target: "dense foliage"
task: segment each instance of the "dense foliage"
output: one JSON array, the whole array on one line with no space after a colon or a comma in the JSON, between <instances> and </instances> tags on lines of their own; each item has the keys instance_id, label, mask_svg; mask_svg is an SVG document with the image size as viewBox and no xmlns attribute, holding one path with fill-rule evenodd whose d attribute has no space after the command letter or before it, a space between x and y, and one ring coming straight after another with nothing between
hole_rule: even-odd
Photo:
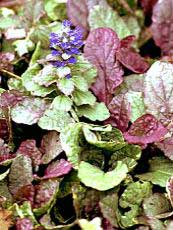
<instances>
[{"instance_id":1,"label":"dense foliage","mask_svg":"<svg viewBox=\"0 0 173 230\"><path fill-rule=\"evenodd\" d=\"M28 0L15 1L5 0L0 2L0 79L0 225L0 230L14 229L18 230L67 229L102 230L126 229L137 230L173 230L173 66L172 62L173 46L172 26L173 22L173 0Z\"/></svg>"}]
</instances>

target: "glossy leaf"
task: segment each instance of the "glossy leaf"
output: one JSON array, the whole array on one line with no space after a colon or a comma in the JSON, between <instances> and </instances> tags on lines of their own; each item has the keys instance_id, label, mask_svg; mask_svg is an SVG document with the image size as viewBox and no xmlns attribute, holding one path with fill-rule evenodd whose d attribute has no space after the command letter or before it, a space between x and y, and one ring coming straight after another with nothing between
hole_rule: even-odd
<instances>
[{"instance_id":1,"label":"glossy leaf","mask_svg":"<svg viewBox=\"0 0 173 230\"><path fill-rule=\"evenodd\" d=\"M123 72L122 68L115 58L116 51L118 50L120 42L115 32L112 30L108 28L99 28L91 31L86 41L86 44L84 50L84 54L87 59L94 65L96 66L98 71L98 75L96 81L92 86L92 90L99 100L103 102L107 105L109 104L112 98L112 95L117 86L121 84L123 80L122 78ZM104 65L104 70L103 68Z\"/></svg>"}]
</instances>

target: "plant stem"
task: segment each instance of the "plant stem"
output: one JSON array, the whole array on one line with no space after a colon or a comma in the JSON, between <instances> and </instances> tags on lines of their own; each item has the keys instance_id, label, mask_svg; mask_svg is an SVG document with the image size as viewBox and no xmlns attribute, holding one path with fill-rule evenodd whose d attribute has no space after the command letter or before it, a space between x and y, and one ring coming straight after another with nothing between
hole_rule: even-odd
<instances>
[{"instance_id":1,"label":"plant stem","mask_svg":"<svg viewBox=\"0 0 173 230\"><path fill-rule=\"evenodd\" d=\"M21 78L17 75L4 69L0 69L0 72L7 74L9 77L10 79L10 77L15 78L19 80L21 80Z\"/></svg>"}]
</instances>

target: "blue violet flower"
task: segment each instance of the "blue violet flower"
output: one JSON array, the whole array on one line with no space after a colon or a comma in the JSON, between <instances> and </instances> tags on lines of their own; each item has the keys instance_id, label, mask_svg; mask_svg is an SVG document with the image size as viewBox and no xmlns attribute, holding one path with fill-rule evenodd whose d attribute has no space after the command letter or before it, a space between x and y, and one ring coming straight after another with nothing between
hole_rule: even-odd
<instances>
[{"instance_id":1,"label":"blue violet flower","mask_svg":"<svg viewBox=\"0 0 173 230\"><path fill-rule=\"evenodd\" d=\"M76 55L80 55L81 53L80 49L83 45L84 44L82 39L83 37L83 32L81 28L79 27L74 28L74 27L70 21L66 20L64 20L62 24L62 29L56 33L51 33L50 36L50 47L52 51L51 54L53 60L51 60L51 64L56 67L59 68L74 64L77 62ZM69 79L70 75L68 74L67 78Z\"/></svg>"}]
</instances>

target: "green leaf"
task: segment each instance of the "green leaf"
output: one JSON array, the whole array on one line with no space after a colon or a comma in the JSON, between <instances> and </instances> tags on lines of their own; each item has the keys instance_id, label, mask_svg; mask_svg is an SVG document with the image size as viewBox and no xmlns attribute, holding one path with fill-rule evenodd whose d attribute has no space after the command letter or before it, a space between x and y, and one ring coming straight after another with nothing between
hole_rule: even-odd
<instances>
[{"instance_id":1,"label":"green leaf","mask_svg":"<svg viewBox=\"0 0 173 230\"><path fill-rule=\"evenodd\" d=\"M105 191L110 189L113 188L118 185L124 180L127 175L128 169L126 165L120 161L117 162L117 165L115 169L111 171L106 173L98 168L86 162L82 161L79 166L78 172L78 176L82 183L84 183L87 187L91 187L100 191Z\"/></svg>"},{"instance_id":2,"label":"green leaf","mask_svg":"<svg viewBox=\"0 0 173 230\"><path fill-rule=\"evenodd\" d=\"M84 78L80 76L81 77L77 76L73 76L72 79L74 83L76 88L82 91L88 91L88 84L85 78Z\"/></svg>"},{"instance_id":3,"label":"green leaf","mask_svg":"<svg viewBox=\"0 0 173 230\"><path fill-rule=\"evenodd\" d=\"M89 221L86 219L82 219L78 220L80 226L82 230L103 230L103 228L101 226L101 219L99 217L95 217L93 220Z\"/></svg>"},{"instance_id":4,"label":"green leaf","mask_svg":"<svg viewBox=\"0 0 173 230\"><path fill-rule=\"evenodd\" d=\"M141 148L139 146L135 145L126 145L126 146L114 152L111 156L109 163L111 169L115 168L116 164L116 161L120 160L125 163L128 167L129 171L130 171L136 166L138 162L137 161L141 156Z\"/></svg>"},{"instance_id":5,"label":"green leaf","mask_svg":"<svg viewBox=\"0 0 173 230\"><path fill-rule=\"evenodd\" d=\"M104 217L105 218L110 222L112 226L116 227L120 226L117 224L119 223L120 215L119 211L118 210L118 196L115 192L114 194L108 195L106 197L102 198L100 202L99 201L99 205L101 209L101 211Z\"/></svg>"},{"instance_id":6,"label":"green leaf","mask_svg":"<svg viewBox=\"0 0 173 230\"><path fill-rule=\"evenodd\" d=\"M154 193L149 197L144 199L143 206L144 211L147 216L152 216L156 217L157 215L166 213L170 211L171 211L171 207L170 203L164 194L160 193Z\"/></svg>"},{"instance_id":7,"label":"green leaf","mask_svg":"<svg viewBox=\"0 0 173 230\"><path fill-rule=\"evenodd\" d=\"M110 6L106 5L108 6L95 5L90 11L89 17L88 19L91 29L94 29L102 27L104 28L105 27L113 29L117 33L119 38L121 39L127 36L131 35L131 33L128 28L123 19L119 16L117 12L113 10Z\"/></svg>"},{"instance_id":8,"label":"green leaf","mask_svg":"<svg viewBox=\"0 0 173 230\"><path fill-rule=\"evenodd\" d=\"M26 54L30 51L33 51L34 49L34 43L30 40L25 39L21 40L17 40L13 42L13 46L15 47L15 51L18 53L19 57L20 57L25 54Z\"/></svg>"},{"instance_id":9,"label":"green leaf","mask_svg":"<svg viewBox=\"0 0 173 230\"><path fill-rule=\"evenodd\" d=\"M66 96L71 95L74 90L74 81L73 83L72 79L69 79L64 78L60 79L60 80L57 85L58 85L59 90L66 95Z\"/></svg>"},{"instance_id":10,"label":"green leaf","mask_svg":"<svg viewBox=\"0 0 173 230\"><path fill-rule=\"evenodd\" d=\"M138 39L141 31L141 29L138 22L137 18L132 16L129 17L129 15L124 17L123 18L123 19L128 29L132 35L135 35L136 39Z\"/></svg>"},{"instance_id":11,"label":"green leaf","mask_svg":"<svg viewBox=\"0 0 173 230\"><path fill-rule=\"evenodd\" d=\"M34 77L33 75L33 79L34 83L36 83L40 86L44 86L48 87L49 86L53 83L57 82L58 78L57 73L57 68L56 68L51 65L47 65L42 68L44 69L41 69ZM36 65L35 66L36 68Z\"/></svg>"},{"instance_id":12,"label":"green leaf","mask_svg":"<svg viewBox=\"0 0 173 230\"><path fill-rule=\"evenodd\" d=\"M143 96L143 93L139 92L136 92L130 91L126 94L127 98L127 99L131 106L131 110L130 117L131 121L133 122L138 118L147 113L146 112Z\"/></svg>"},{"instance_id":13,"label":"green leaf","mask_svg":"<svg viewBox=\"0 0 173 230\"><path fill-rule=\"evenodd\" d=\"M44 0L44 4L45 10L48 16L54 21L59 20L63 20L67 18L66 5L66 1L58 0Z\"/></svg>"},{"instance_id":14,"label":"green leaf","mask_svg":"<svg viewBox=\"0 0 173 230\"><path fill-rule=\"evenodd\" d=\"M45 88L47 87L41 86L34 81L34 76L38 74L41 69L40 65L36 64L34 64L25 71L22 75L22 79L23 85L27 90L31 92L32 95L37 96L44 97L46 96L55 90L55 88L53 87Z\"/></svg>"},{"instance_id":15,"label":"green leaf","mask_svg":"<svg viewBox=\"0 0 173 230\"><path fill-rule=\"evenodd\" d=\"M8 86L10 90L16 90L21 92L25 92L26 94L26 89L23 85L22 83L22 79L23 78L19 79L10 78L8 81Z\"/></svg>"},{"instance_id":16,"label":"green leaf","mask_svg":"<svg viewBox=\"0 0 173 230\"><path fill-rule=\"evenodd\" d=\"M73 76L78 76L78 78L82 77L83 78L87 81L88 85L89 88L93 82L94 84L95 80L95 79L97 75L97 70L88 60L83 57L83 55L80 55L77 60L77 63L73 66L71 67L72 75Z\"/></svg>"},{"instance_id":17,"label":"green leaf","mask_svg":"<svg viewBox=\"0 0 173 230\"><path fill-rule=\"evenodd\" d=\"M114 128L109 131L94 133L92 130L92 126L86 125L84 125L83 128L83 132L86 139L88 143L89 143L99 148L101 148L110 151L115 151L122 148L126 145L126 142L124 142L124 139L122 135L121 131L117 130L119 129L114 129Z\"/></svg>"},{"instance_id":18,"label":"green leaf","mask_svg":"<svg viewBox=\"0 0 173 230\"><path fill-rule=\"evenodd\" d=\"M74 168L78 168L79 160L79 154L81 153L82 149L79 144L80 143L80 139L82 135L82 124L80 123L75 123L77 124L72 124L65 128L60 134L60 139L62 147L66 154L69 162L71 162Z\"/></svg>"},{"instance_id":19,"label":"green leaf","mask_svg":"<svg viewBox=\"0 0 173 230\"><path fill-rule=\"evenodd\" d=\"M48 108L40 119L39 118L38 125L43 129L50 130L54 130L59 132L63 130L66 126L74 122L73 120L67 112L55 109L56 108L49 108L49 110Z\"/></svg>"},{"instance_id":20,"label":"green leaf","mask_svg":"<svg viewBox=\"0 0 173 230\"><path fill-rule=\"evenodd\" d=\"M64 95L60 95L60 96L55 97L51 105L51 108L58 110L65 111L67 112L70 111L73 104L72 100L68 97Z\"/></svg>"},{"instance_id":21,"label":"green leaf","mask_svg":"<svg viewBox=\"0 0 173 230\"><path fill-rule=\"evenodd\" d=\"M123 193L120 198L119 203L122 208L127 208L131 206L132 205L140 205L142 203L143 199L151 195L152 191L152 187L151 183L147 182L135 182L128 185L128 186Z\"/></svg>"},{"instance_id":22,"label":"green leaf","mask_svg":"<svg viewBox=\"0 0 173 230\"><path fill-rule=\"evenodd\" d=\"M48 103L43 99L37 98L27 97L22 101L20 102L15 106L11 109L11 117L13 121L17 123L21 123L25 124L30 125L37 123L38 121L42 116L48 105Z\"/></svg>"},{"instance_id":23,"label":"green leaf","mask_svg":"<svg viewBox=\"0 0 173 230\"><path fill-rule=\"evenodd\" d=\"M14 194L22 187L31 183L33 179L32 172L32 163L30 158L26 156L22 155L20 155L20 156L14 159L11 166L9 176L9 189L12 194Z\"/></svg>"},{"instance_id":24,"label":"green leaf","mask_svg":"<svg viewBox=\"0 0 173 230\"><path fill-rule=\"evenodd\" d=\"M42 48L41 45L41 41L38 41L36 45L35 49L30 60L29 66L31 66L36 63L37 63L38 60L41 59L45 58L49 53L50 55L50 51L47 49Z\"/></svg>"},{"instance_id":25,"label":"green leaf","mask_svg":"<svg viewBox=\"0 0 173 230\"><path fill-rule=\"evenodd\" d=\"M20 218L29 218L34 224L38 224L38 223L33 213L32 208L30 202L24 201L26 202L21 203L23 204L19 206L19 205L15 203L14 206L15 209L17 214Z\"/></svg>"},{"instance_id":26,"label":"green leaf","mask_svg":"<svg viewBox=\"0 0 173 230\"><path fill-rule=\"evenodd\" d=\"M90 105L94 105L96 101L96 97L89 91L84 92L80 90L75 90L73 93L72 98L76 105L79 106L88 104Z\"/></svg>"},{"instance_id":27,"label":"green leaf","mask_svg":"<svg viewBox=\"0 0 173 230\"><path fill-rule=\"evenodd\" d=\"M141 183L139 182L136 182L129 184L121 196L119 201L119 205L123 208L130 208L130 211L125 212L121 217L121 224L125 227L129 227L134 225L138 223L136 222L135 218L139 215L140 215L140 206L145 197L149 197L152 193L152 186L149 182L145 182Z\"/></svg>"},{"instance_id":28,"label":"green leaf","mask_svg":"<svg viewBox=\"0 0 173 230\"><path fill-rule=\"evenodd\" d=\"M30 37L30 39L34 44L38 44L36 43L41 42L41 47L47 49L49 48L49 35L51 32L51 30L48 25L37 25L37 27L36 25L30 34L29 39Z\"/></svg>"},{"instance_id":29,"label":"green leaf","mask_svg":"<svg viewBox=\"0 0 173 230\"><path fill-rule=\"evenodd\" d=\"M166 183L169 178L173 175L173 162L165 158L161 157L155 157L149 161L150 165L150 167L147 173L141 174L136 176L141 179L139 180L146 181L150 181L154 184L158 185L162 187L166 187Z\"/></svg>"},{"instance_id":30,"label":"green leaf","mask_svg":"<svg viewBox=\"0 0 173 230\"><path fill-rule=\"evenodd\" d=\"M96 102L93 106L89 105L84 105L77 108L77 113L79 117L82 117L83 116L93 121L99 120L97 121L103 121L110 117L109 111L105 105L104 103L98 103Z\"/></svg>"}]
</instances>

